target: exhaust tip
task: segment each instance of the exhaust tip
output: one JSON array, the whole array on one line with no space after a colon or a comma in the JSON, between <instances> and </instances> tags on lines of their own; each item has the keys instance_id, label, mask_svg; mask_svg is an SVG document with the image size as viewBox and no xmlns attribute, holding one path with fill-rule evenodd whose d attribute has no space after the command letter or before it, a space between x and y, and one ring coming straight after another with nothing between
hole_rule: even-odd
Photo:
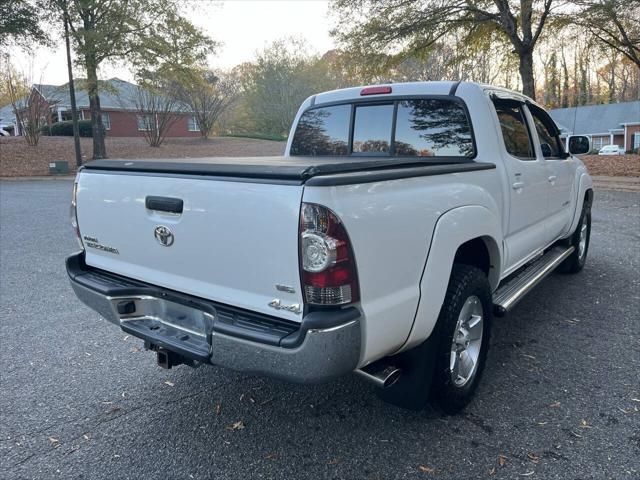
<instances>
[{"instance_id":1,"label":"exhaust tip","mask_svg":"<svg viewBox=\"0 0 640 480\"><path fill-rule=\"evenodd\" d=\"M387 388L394 384L401 376L402 370L392 365L387 364L381 360L368 365L361 369L356 370L356 373L375 385L380 388Z\"/></svg>"}]
</instances>

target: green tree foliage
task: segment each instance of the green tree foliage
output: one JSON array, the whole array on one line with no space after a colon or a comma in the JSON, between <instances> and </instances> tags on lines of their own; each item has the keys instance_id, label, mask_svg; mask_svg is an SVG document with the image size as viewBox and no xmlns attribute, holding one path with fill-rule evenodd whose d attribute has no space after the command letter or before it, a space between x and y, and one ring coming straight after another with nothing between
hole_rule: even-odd
<instances>
[{"instance_id":1,"label":"green tree foliage","mask_svg":"<svg viewBox=\"0 0 640 480\"><path fill-rule=\"evenodd\" d=\"M40 24L42 8L42 2L19 0L2 0L0 3L0 47L7 46L12 43L22 47L28 49L38 43L43 44L49 41L48 36L42 28Z\"/></svg>"},{"instance_id":2,"label":"green tree foliage","mask_svg":"<svg viewBox=\"0 0 640 480\"><path fill-rule=\"evenodd\" d=\"M332 8L341 19L332 33L346 49L352 51L355 56L372 65L380 65L383 69L388 67L390 61L397 64L407 59L455 42L463 56L465 47L475 48L489 43L496 34L510 44L510 48L518 58L518 68L524 93L535 98L534 66L533 56L536 46L551 17L552 7L557 0L335 0Z\"/></svg>"},{"instance_id":3,"label":"green tree foliage","mask_svg":"<svg viewBox=\"0 0 640 480\"><path fill-rule=\"evenodd\" d=\"M258 55L254 63L244 66L242 77L244 96L244 106L249 114L247 119L253 125L247 129L264 133L281 135L287 133L298 109L303 100L313 94L333 87L326 63L322 62L318 56L306 54L307 47L304 43L291 39L276 41Z\"/></svg>"},{"instance_id":4,"label":"green tree foliage","mask_svg":"<svg viewBox=\"0 0 640 480\"><path fill-rule=\"evenodd\" d=\"M123 61L132 64L136 70L149 72L161 69L171 69L173 64L185 67L194 62L203 61L216 44L178 13L178 0L132 0L124 1L102 0L52 0L54 7L63 12L68 12L71 32L79 62L86 72L93 136L93 158L106 158L106 151L101 119L98 76L98 69L104 62Z\"/></svg>"}]
</instances>

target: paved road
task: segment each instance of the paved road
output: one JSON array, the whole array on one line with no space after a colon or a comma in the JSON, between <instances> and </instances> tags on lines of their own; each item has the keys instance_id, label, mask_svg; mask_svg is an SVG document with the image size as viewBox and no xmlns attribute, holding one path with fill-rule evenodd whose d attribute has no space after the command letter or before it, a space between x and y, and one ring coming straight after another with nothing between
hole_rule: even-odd
<instances>
[{"instance_id":1,"label":"paved road","mask_svg":"<svg viewBox=\"0 0 640 480\"><path fill-rule=\"evenodd\" d=\"M463 415L446 418L433 411L409 412L382 404L367 385L354 375L327 385L303 387L243 375L215 367L158 369L151 354L74 299L63 268L63 258L76 248L67 219L70 182L37 182L0 183L1 214L0 389L0 478L242 478L340 478L355 479L441 478L636 479L640 477L640 304L639 195L631 193L597 192L590 258L584 272L574 276L552 275L507 317L496 322L486 373L477 398Z\"/></svg>"}]
</instances>

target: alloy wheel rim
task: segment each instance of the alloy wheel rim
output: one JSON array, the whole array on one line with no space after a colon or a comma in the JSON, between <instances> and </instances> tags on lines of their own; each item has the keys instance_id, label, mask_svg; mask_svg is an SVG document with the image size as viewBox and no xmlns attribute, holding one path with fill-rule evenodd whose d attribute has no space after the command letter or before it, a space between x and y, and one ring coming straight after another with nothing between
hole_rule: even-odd
<instances>
[{"instance_id":1,"label":"alloy wheel rim","mask_svg":"<svg viewBox=\"0 0 640 480\"><path fill-rule=\"evenodd\" d=\"M450 357L450 371L451 379L457 387L462 387L468 383L473 377L477 369L481 348L483 333L483 310L481 300L474 295L467 298L460 312L452 341Z\"/></svg>"},{"instance_id":2,"label":"alloy wheel rim","mask_svg":"<svg viewBox=\"0 0 640 480\"><path fill-rule=\"evenodd\" d=\"M587 236L587 225L586 223L581 226L578 248L579 259L580 258L581 260L586 252Z\"/></svg>"}]
</instances>

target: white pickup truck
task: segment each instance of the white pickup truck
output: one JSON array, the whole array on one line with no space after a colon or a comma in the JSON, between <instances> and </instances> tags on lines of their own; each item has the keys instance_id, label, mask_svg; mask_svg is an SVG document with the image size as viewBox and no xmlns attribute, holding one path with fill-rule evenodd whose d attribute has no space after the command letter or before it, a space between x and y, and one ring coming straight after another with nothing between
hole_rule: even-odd
<instances>
[{"instance_id":1,"label":"white pickup truck","mask_svg":"<svg viewBox=\"0 0 640 480\"><path fill-rule=\"evenodd\" d=\"M467 82L422 82L342 89L313 95L303 103L295 119L283 157L170 160L102 160L90 162L79 171L74 185L71 218L82 251L67 258L67 269L75 293L85 303L156 352L160 366L212 364L296 382L321 382L355 371L377 385L382 399L407 408L420 409L430 400L450 414L465 407L478 385L487 354L493 315L503 315L553 269L576 273L583 268L589 244L593 193L591 177L576 155L590 150L588 137L569 137L566 149L555 124L543 109L519 93Z\"/></svg>"}]
</instances>

